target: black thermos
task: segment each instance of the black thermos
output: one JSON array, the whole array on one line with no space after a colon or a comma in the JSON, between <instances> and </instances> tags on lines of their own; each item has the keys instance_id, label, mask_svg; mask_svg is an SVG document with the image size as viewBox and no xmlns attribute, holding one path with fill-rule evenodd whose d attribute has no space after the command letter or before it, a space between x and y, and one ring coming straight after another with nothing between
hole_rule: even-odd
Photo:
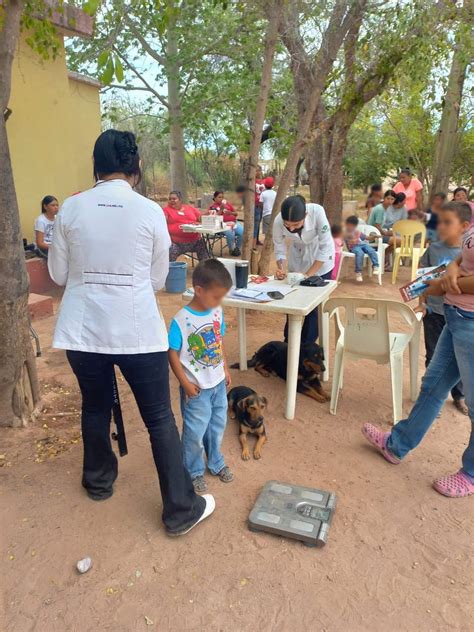
<instances>
[{"instance_id":1,"label":"black thermos","mask_svg":"<svg viewBox=\"0 0 474 632\"><path fill-rule=\"evenodd\" d=\"M249 265L248 261L237 261L235 265L236 283L236 288L240 289L247 288L248 277Z\"/></svg>"}]
</instances>

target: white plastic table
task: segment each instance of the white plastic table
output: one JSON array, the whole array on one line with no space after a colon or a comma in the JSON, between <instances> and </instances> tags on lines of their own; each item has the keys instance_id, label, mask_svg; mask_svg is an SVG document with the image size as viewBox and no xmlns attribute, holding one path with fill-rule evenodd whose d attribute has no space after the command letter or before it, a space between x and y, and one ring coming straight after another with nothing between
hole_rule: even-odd
<instances>
[{"instance_id":1,"label":"white plastic table","mask_svg":"<svg viewBox=\"0 0 474 632\"><path fill-rule=\"evenodd\" d=\"M201 225L197 225L185 224L181 227L184 233L197 233L202 235L209 257L213 257L213 250L214 240L219 236L223 236L224 232L230 229L233 224L223 223L222 228L217 228L205 227Z\"/></svg>"},{"instance_id":2,"label":"white plastic table","mask_svg":"<svg viewBox=\"0 0 474 632\"><path fill-rule=\"evenodd\" d=\"M246 310L250 310L283 314L288 315L288 357L286 387L286 402L285 417L289 420L294 419L295 414L297 387L298 369L302 328L304 317L324 302L337 287L337 281L329 281L326 286L317 288L305 287L298 287L282 299L263 303L244 301L226 296L223 302L224 307L236 308L238 316L239 360L240 370L247 370L247 353ZM323 375L323 381L327 381L329 377L329 323L328 314L323 314L323 310L319 309L319 340L324 352L326 370ZM272 281L272 285L278 285L279 281ZM185 293L185 297L189 300L189 294Z\"/></svg>"}]
</instances>

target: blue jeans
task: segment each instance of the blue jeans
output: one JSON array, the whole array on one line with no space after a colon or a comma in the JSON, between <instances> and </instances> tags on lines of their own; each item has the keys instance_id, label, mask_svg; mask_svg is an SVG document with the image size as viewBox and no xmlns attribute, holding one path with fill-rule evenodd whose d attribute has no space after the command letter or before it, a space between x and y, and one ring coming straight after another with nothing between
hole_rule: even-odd
<instances>
[{"instance_id":1,"label":"blue jeans","mask_svg":"<svg viewBox=\"0 0 474 632\"><path fill-rule=\"evenodd\" d=\"M467 404L471 421L471 433L469 442L462 458L462 470L470 476L474 478L474 361L474 312L468 312L449 305L445 305L446 324L439 339L432 359L423 378L419 396L407 419L401 421L394 426L387 444L388 449L401 459L418 445L437 417L452 388L462 379Z\"/></svg>"},{"instance_id":2,"label":"blue jeans","mask_svg":"<svg viewBox=\"0 0 474 632\"><path fill-rule=\"evenodd\" d=\"M227 410L228 406L225 379L215 387L201 390L197 397L189 398L185 396L183 389L180 389L181 397L181 408L183 420L183 432L182 437L184 464L192 479L205 473L204 455L206 455L208 468L213 474L217 474L226 465L221 450L221 445L227 421Z\"/></svg>"},{"instance_id":3,"label":"blue jeans","mask_svg":"<svg viewBox=\"0 0 474 632\"><path fill-rule=\"evenodd\" d=\"M243 225L237 222L233 229L227 231L226 230L224 234L226 238L227 244L229 251L231 251L235 248L241 249L242 244L243 232Z\"/></svg>"},{"instance_id":4,"label":"blue jeans","mask_svg":"<svg viewBox=\"0 0 474 632\"><path fill-rule=\"evenodd\" d=\"M254 239L258 239L260 230L260 226L262 218L262 212L263 210L261 206L255 206L254 209Z\"/></svg>"},{"instance_id":5,"label":"blue jeans","mask_svg":"<svg viewBox=\"0 0 474 632\"><path fill-rule=\"evenodd\" d=\"M377 253L370 245L366 243L362 243L353 247L350 251L355 255L355 272L359 273L362 271L364 255L368 255L374 267L379 267L379 262Z\"/></svg>"}]
</instances>

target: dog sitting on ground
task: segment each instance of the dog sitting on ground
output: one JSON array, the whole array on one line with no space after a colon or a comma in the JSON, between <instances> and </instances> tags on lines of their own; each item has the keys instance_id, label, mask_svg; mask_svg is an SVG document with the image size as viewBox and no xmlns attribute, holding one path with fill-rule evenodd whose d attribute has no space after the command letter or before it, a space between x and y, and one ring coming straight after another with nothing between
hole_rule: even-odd
<instances>
[{"instance_id":1,"label":"dog sitting on ground","mask_svg":"<svg viewBox=\"0 0 474 632\"><path fill-rule=\"evenodd\" d=\"M253 389L243 386L238 386L231 389L228 395L228 399L230 414L231 418L236 419L239 423L239 439L242 449L241 456L243 460L250 460L250 452L247 440L247 435L252 434L256 435L257 439L253 454L254 459L260 459L262 448L267 439L263 415L268 402L265 397L258 395Z\"/></svg>"},{"instance_id":2,"label":"dog sitting on ground","mask_svg":"<svg viewBox=\"0 0 474 632\"><path fill-rule=\"evenodd\" d=\"M308 396L321 403L331 400L330 396L323 390L320 379L321 375L325 370L323 349L315 343L301 343L298 371L297 392ZM287 372L287 366L288 346L286 342L272 341L262 346L254 355L248 364L266 378L271 374L276 375L282 379L286 380Z\"/></svg>"}]
</instances>

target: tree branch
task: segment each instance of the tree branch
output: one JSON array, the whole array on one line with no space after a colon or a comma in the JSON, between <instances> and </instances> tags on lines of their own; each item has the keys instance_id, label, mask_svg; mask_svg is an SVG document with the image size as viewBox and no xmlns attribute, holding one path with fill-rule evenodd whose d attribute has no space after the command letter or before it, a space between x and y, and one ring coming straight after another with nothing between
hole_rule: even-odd
<instances>
[{"instance_id":1,"label":"tree branch","mask_svg":"<svg viewBox=\"0 0 474 632\"><path fill-rule=\"evenodd\" d=\"M114 46L113 51L119 56L121 60L126 66L144 85L146 90L153 94L163 106L167 108L169 107L168 102L157 90L152 87L142 75L128 60L118 49L118 48ZM122 87L124 89L128 88Z\"/></svg>"}]
</instances>

